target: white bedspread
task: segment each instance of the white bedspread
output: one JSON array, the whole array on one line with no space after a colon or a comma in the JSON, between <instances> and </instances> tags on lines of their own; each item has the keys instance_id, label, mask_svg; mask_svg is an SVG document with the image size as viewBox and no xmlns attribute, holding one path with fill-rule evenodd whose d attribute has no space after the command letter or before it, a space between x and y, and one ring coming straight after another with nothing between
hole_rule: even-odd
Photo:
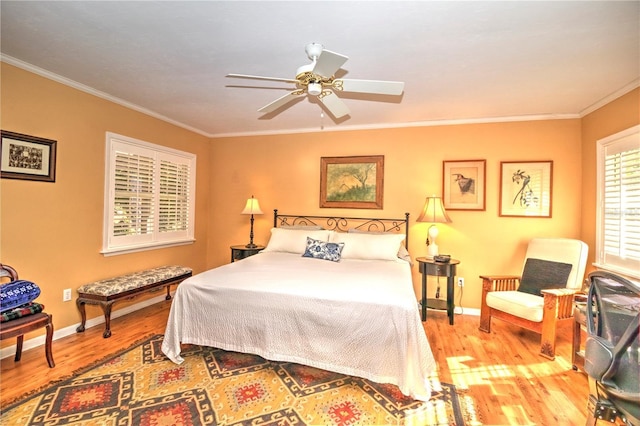
<instances>
[{"instance_id":1,"label":"white bedspread","mask_svg":"<svg viewBox=\"0 0 640 426\"><path fill-rule=\"evenodd\" d=\"M173 300L161 350L174 362L182 363L180 343L194 344L259 355L269 360L293 362L368 379L375 382L396 384L404 394L420 400L428 400L431 393L428 378L436 365L419 316L412 284L410 266L404 261L344 260L337 262L302 257L296 254L271 252L260 254L195 275L179 285Z\"/></svg>"}]
</instances>

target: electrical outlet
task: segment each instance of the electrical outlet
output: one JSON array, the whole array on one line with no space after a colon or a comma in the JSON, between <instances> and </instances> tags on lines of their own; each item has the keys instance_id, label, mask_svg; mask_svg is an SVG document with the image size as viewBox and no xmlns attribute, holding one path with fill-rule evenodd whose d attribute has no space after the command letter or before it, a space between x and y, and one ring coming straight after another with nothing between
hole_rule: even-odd
<instances>
[{"instance_id":1,"label":"electrical outlet","mask_svg":"<svg viewBox=\"0 0 640 426\"><path fill-rule=\"evenodd\" d=\"M457 282L459 287L464 287L464 278L462 277L458 277Z\"/></svg>"},{"instance_id":2,"label":"electrical outlet","mask_svg":"<svg viewBox=\"0 0 640 426\"><path fill-rule=\"evenodd\" d=\"M63 301L70 301L72 298L71 290L70 288L68 289L64 289L63 292Z\"/></svg>"}]
</instances>

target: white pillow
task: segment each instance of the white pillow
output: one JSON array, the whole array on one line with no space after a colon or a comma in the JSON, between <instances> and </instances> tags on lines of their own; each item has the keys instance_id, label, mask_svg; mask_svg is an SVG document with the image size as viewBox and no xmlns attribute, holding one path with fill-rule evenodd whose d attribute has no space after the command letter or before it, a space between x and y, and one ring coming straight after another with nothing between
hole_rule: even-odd
<instances>
[{"instance_id":1,"label":"white pillow","mask_svg":"<svg viewBox=\"0 0 640 426\"><path fill-rule=\"evenodd\" d=\"M405 239L405 234L378 234L356 233L334 233L331 237L331 242L341 242L345 243L341 256L344 259L363 259L386 260L397 260L399 248L401 243Z\"/></svg>"},{"instance_id":2,"label":"white pillow","mask_svg":"<svg viewBox=\"0 0 640 426\"><path fill-rule=\"evenodd\" d=\"M403 240L398 249L397 257L407 262L413 267L413 263L410 254L405 246L404 242ZM380 231L371 231L363 230L356 228L350 228L347 233L357 233L361 234L380 235L388 235L390 234Z\"/></svg>"},{"instance_id":3,"label":"white pillow","mask_svg":"<svg viewBox=\"0 0 640 426\"><path fill-rule=\"evenodd\" d=\"M264 251L265 252L285 252L294 253L302 255L305 251L308 237L318 240L328 242L332 231L324 230L294 229L284 228L271 228L271 237Z\"/></svg>"}]
</instances>

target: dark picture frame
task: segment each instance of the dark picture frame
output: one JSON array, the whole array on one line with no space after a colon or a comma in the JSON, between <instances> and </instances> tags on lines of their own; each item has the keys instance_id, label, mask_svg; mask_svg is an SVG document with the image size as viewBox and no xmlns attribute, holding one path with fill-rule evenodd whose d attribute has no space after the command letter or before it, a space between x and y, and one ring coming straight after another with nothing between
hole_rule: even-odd
<instances>
[{"instance_id":1,"label":"dark picture frame","mask_svg":"<svg viewBox=\"0 0 640 426\"><path fill-rule=\"evenodd\" d=\"M28 135L24 134L1 130L0 155L0 178L17 179L50 182L55 182L56 174L56 159L57 141Z\"/></svg>"},{"instance_id":2,"label":"dark picture frame","mask_svg":"<svg viewBox=\"0 0 640 426\"><path fill-rule=\"evenodd\" d=\"M502 161L500 165L500 196L499 217L527 217L552 218L552 193L553 171L553 161Z\"/></svg>"},{"instance_id":3,"label":"dark picture frame","mask_svg":"<svg viewBox=\"0 0 640 426\"><path fill-rule=\"evenodd\" d=\"M486 160L483 159L479 160L469 160L443 161L443 201L445 209L450 210L467 210L484 211L486 208Z\"/></svg>"},{"instance_id":4,"label":"dark picture frame","mask_svg":"<svg viewBox=\"0 0 640 426\"><path fill-rule=\"evenodd\" d=\"M320 208L326 208L383 209L384 159L384 155L375 155L373 156L321 157L320 190Z\"/></svg>"}]
</instances>

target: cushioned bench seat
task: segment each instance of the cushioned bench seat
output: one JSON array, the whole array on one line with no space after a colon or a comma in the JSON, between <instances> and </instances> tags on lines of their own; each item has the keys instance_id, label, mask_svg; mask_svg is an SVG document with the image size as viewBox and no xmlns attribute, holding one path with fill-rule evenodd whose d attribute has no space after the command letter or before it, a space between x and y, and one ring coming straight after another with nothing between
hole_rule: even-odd
<instances>
[{"instance_id":1,"label":"cushioned bench seat","mask_svg":"<svg viewBox=\"0 0 640 426\"><path fill-rule=\"evenodd\" d=\"M165 266L128 274L94 282L83 285L77 289L79 295L76 301L77 306L82 318L81 324L77 328L77 332L85 331L86 318L85 303L98 304L102 307L105 318L105 330L102 337L107 338L111 336L110 321L112 304L118 300L129 299L148 291L166 287L167 293L165 299L170 301L170 286L179 283L192 275L192 268L180 266Z\"/></svg>"}]
</instances>

